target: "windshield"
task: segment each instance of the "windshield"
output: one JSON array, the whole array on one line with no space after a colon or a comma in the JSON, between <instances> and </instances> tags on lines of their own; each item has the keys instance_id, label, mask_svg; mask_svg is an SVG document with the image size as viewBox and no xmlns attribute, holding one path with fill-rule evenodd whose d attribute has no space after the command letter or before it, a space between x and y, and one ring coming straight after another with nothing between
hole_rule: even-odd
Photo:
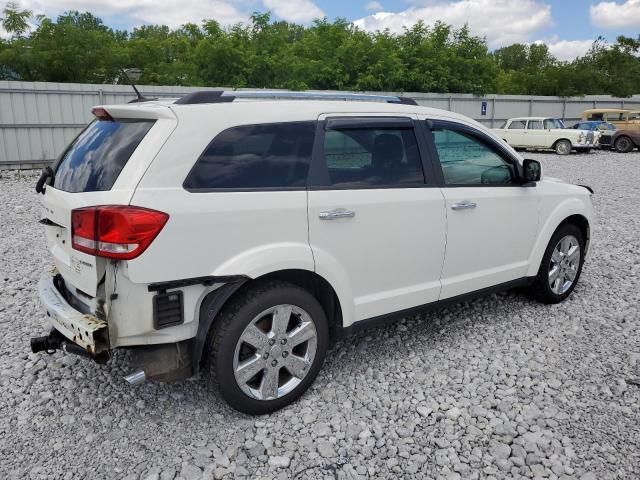
<instances>
[{"instance_id":1,"label":"windshield","mask_svg":"<svg viewBox=\"0 0 640 480\"><path fill-rule=\"evenodd\" d=\"M110 190L132 154L155 122L148 120L127 120L119 119L114 121L104 120L97 120L88 125L69 146L56 166L53 185L56 189L74 193L81 192L104 191Z\"/></svg>"}]
</instances>

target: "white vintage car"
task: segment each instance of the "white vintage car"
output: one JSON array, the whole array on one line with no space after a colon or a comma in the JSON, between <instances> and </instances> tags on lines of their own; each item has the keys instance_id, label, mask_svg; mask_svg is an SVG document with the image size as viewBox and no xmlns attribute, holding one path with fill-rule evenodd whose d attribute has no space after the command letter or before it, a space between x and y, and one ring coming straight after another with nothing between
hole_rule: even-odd
<instances>
[{"instance_id":1,"label":"white vintage car","mask_svg":"<svg viewBox=\"0 0 640 480\"><path fill-rule=\"evenodd\" d=\"M513 148L552 149L559 155L567 155L573 150L589 152L587 151L597 147L600 133L586 130L567 129L561 119L545 117L521 117L507 120L500 128L492 130Z\"/></svg>"}]
</instances>

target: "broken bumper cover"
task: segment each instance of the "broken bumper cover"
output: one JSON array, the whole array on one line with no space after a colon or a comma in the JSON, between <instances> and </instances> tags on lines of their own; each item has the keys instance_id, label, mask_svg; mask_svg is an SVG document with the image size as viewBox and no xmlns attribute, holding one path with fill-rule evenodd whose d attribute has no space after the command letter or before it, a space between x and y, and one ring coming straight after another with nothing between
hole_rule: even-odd
<instances>
[{"instance_id":1,"label":"broken bumper cover","mask_svg":"<svg viewBox=\"0 0 640 480\"><path fill-rule=\"evenodd\" d=\"M108 354L109 348L108 326L106 321L89 314L84 314L72 307L56 287L52 274L44 274L39 281L39 295L41 303L45 309L51 326L71 341L85 349L93 357L103 354Z\"/></svg>"}]
</instances>

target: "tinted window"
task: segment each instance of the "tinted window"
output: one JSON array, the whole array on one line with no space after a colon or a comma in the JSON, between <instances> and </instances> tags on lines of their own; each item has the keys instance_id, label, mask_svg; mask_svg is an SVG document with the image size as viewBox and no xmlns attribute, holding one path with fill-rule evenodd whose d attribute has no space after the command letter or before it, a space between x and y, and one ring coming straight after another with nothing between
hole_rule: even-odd
<instances>
[{"instance_id":1,"label":"tinted window","mask_svg":"<svg viewBox=\"0 0 640 480\"><path fill-rule=\"evenodd\" d=\"M61 158L56 168L53 186L57 189L69 192L85 192L110 190L130 157L154 123L153 121L139 120L118 120L114 121L96 120L87 127L71 144Z\"/></svg>"},{"instance_id":2,"label":"tinted window","mask_svg":"<svg viewBox=\"0 0 640 480\"><path fill-rule=\"evenodd\" d=\"M514 120L510 123L509 128L510 129L524 129L526 124L526 122L522 120Z\"/></svg>"},{"instance_id":3,"label":"tinted window","mask_svg":"<svg viewBox=\"0 0 640 480\"><path fill-rule=\"evenodd\" d=\"M315 122L287 123L248 125L231 128L222 132L212 141L198 160L184 183L184 187L191 190L206 189L243 189L301 187L305 187L315 132Z\"/></svg>"},{"instance_id":4,"label":"tinted window","mask_svg":"<svg viewBox=\"0 0 640 480\"><path fill-rule=\"evenodd\" d=\"M416 138L412 128L355 128L342 130L329 130L325 132L324 147L324 154L329 176L330 185L337 186L425 184Z\"/></svg>"},{"instance_id":5,"label":"tinted window","mask_svg":"<svg viewBox=\"0 0 640 480\"><path fill-rule=\"evenodd\" d=\"M543 128L543 126L542 121L538 120L530 120L528 123L527 129L532 130L542 130Z\"/></svg>"},{"instance_id":6,"label":"tinted window","mask_svg":"<svg viewBox=\"0 0 640 480\"><path fill-rule=\"evenodd\" d=\"M515 174L513 165L504 159L490 147L478 139L466 133L443 128L433 129L434 139L444 177L445 184L454 185L510 184L514 182Z\"/></svg>"}]
</instances>

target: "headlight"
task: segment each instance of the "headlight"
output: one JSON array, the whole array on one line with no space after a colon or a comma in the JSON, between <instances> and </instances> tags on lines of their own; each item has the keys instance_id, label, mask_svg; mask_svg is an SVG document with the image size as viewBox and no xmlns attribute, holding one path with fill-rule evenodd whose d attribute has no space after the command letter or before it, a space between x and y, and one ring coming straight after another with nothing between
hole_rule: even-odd
<instances>
[{"instance_id":1,"label":"headlight","mask_svg":"<svg viewBox=\"0 0 640 480\"><path fill-rule=\"evenodd\" d=\"M585 139L585 135L584 132L581 132L579 135L578 139L578 143L584 143Z\"/></svg>"}]
</instances>

